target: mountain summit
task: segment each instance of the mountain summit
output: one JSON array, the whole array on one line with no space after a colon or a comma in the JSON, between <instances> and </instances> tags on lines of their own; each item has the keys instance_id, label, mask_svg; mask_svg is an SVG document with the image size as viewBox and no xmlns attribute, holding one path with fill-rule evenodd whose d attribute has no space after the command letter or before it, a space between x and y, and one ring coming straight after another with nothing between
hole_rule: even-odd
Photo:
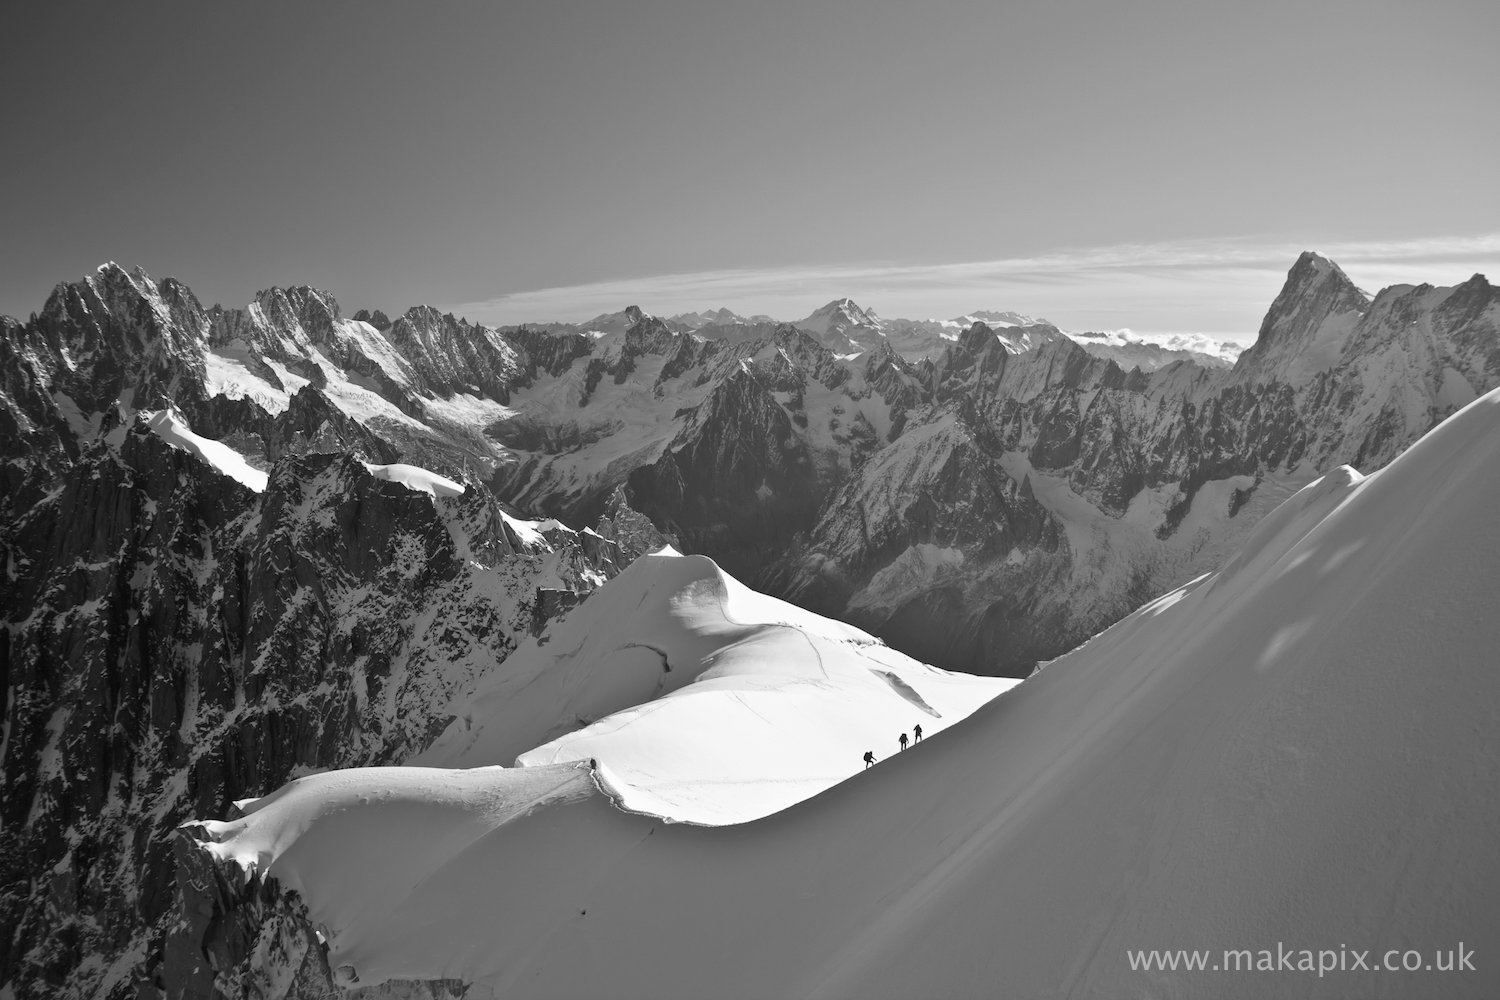
<instances>
[{"instance_id":1,"label":"mountain summit","mask_svg":"<svg viewBox=\"0 0 1500 1000\"><path fill-rule=\"evenodd\" d=\"M815 335L826 346L838 353L856 353L872 349L884 339L886 324L871 310L861 308L852 299L845 297L830 302L794 325Z\"/></svg>"},{"instance_id":2,"label":"mountain summit","mask_svg":"<svg viewBox=\"0 0 1500 1000\"><path fill-rule=\"evenodd\" d=\"M1287 280L1263 320L1255 343L1239 359L1235 367L1236 376L1254 382L1282 381L1299 387L1336 361L1351 330L1371 304L1368 295L1354 285L1337 264L1313 252L1303 252L1288 273Z\"/></svg>"}]
</instances>

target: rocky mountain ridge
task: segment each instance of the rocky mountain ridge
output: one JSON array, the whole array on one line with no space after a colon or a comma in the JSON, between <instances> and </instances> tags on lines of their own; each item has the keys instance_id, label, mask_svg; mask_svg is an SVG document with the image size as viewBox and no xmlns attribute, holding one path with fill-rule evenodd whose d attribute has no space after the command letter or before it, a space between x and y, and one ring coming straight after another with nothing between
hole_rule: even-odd
<instances>
[{"instance_id":1,"label":"rocky mountain ridge","mask_svg":"<svg viewBox=\"0 0 1500 1000\"><path fill-rule=\"evenodd\" d=\"M1268 316L1256 348L1232 370L1211 371L1181 362L1151 373L1123 370L1063 339L1022 355L1010 355L983 331L970 330L922 379L931 401L906 424L905 434L841 486L773 588L822 613L836 613L933 662L989 664L991 669L1023 669L1027 661L1054 656L1160 592L1216 564L1261 514L1298 486L1338 464L1376 470L1446 416L1500 381L1500 294L1479 275L1452 289L1402 286L1385 290L1369 306L1335 264L1305 253ZM1032 534L1041 544L1017 543L1028 535L990 513L968 519L969 537L936 519L972 504L953 489L991 475L974 465L976 451L1006 470L1019 498L1037 498L1067 536L1067 545L1053 546L1048 531ZM1333 358L1327 366L1286 382L1311 345Z\"/></svg>"},{"instance_id":2,"label":"rocky mountain ridge","mask_svg":"<svg viewBox=\"0 0 1500 1000\"><path fill-rule=\"evenodd\" d=\"M735 343L771 337L779 326L788 325L805 331L834 353L853 356L888 345L912 362L938 356L976 321L994 329L1016 354L1066 335L1094 355L1113 360L1126 369L1137 367L1150 371L1176 361L1190 361L1210 368L1231 367L1243 348L1231 342L1216 343L1205 337L1193 335L1175 336L1164 342L1128 332L1064 332L1046 320L1011 311L978 310L953 319L886 319L846 297L834 300L800 320L784 323L762 314L746 317L726 308L679 314L661 320L673 332L694 334L706 340L727 340ZM574 334L595 339L624 332L645 314L632 305L621 312L604 314L582 323L546 323L503 328L504 333L520 336L542 331L555 335ZM389 329L390 321L377 312L384 325L363 312L353 318L371 321L379 330Z\"/></svg>"}]
</instances>

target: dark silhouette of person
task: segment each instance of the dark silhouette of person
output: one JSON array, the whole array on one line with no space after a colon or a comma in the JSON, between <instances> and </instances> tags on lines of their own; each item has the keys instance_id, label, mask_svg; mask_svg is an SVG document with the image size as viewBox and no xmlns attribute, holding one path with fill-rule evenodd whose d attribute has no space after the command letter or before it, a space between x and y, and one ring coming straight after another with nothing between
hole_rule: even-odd
<instances>
[{"instance_id":1,"label":"dark silhouette of person","mask_svg":"<svg viewBox=\"0 0 1500 1000\"><path fill-rule=\"evenodd\" d=\"M900 749L904 751L907 747L908 743L908 738L905 732L902 732L899 737Z\"/></svg>"},{"instance_id":2,"label":"dark silhouette of person","mask_svg":"<svg viewBox=\"0 0 1500 1000\"><path fill-rule=\"evenodd\" d=\"M922 739L922 726L919 724L914 727L914 742L920 742Z\"/></svg>"},{"instance_id":3,"label":"dark silhouette of person","mask_svg":"<svg viewBox=\"0 0 1500 1000\"><path fill-rule=\"evenodd\" d=\"M864 753L863 758L867 770L871 766L872 766L875 761L875 757L872 751L867 751Z\"/></svg>"}]
</instances>

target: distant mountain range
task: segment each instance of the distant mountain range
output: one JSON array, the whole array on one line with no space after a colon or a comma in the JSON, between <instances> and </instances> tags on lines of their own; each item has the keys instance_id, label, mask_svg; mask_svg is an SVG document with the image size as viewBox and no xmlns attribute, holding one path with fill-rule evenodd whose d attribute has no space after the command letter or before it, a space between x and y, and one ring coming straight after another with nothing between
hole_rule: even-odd
<instances>
[{"instance_id":1,"label":"distant mountain range","mask_svg":"<svg viewBox=\"0 0 1500 1000\"><path fill-rule=\"evenodd\" d=\"M1210 368L1231 366L1245 347L1232 341L1215 341L1203 335L1142 336L1128 332L1064 332L1048 321L1016 312L981 310L948 320L885 319L847 298L836 299L801 320L784 323L762 314L746 317L724 308L696 313L684 313L662 319L663 326L675 332L689 332L707 339L745 340L768 336L779 326L788 325L807 332L835 354L852 357L888 345L910 362L937 356L977 321L998 332L1005 346L1016 354L1064 336L1078 342L1088 353L1115 361L1123 367L1152 371L1176 361L1191 361ZM596 336L625 332L645 314L633 306L619 312L602 314L584 323L525 324L505 330L542 329L555 333L573 332Z\"/></svg>"}]
</instances>

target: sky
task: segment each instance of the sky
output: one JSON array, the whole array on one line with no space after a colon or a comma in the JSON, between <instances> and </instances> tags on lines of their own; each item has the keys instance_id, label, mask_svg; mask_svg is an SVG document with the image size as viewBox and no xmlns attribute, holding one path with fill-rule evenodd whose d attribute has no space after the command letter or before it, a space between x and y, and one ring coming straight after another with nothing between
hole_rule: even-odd
<instances>
[{"instance_id":1,"label":"sky","mask_svg":"<svg viewBox=\"0 0 1500 1000\"><path fill-rule=\"evenodd\" d=\"M792 319L845 294L890 316L951 316L982 308L1028 311L1072 328L1204 333L1248 339L1300 249L1324 251L1367 288L1400 280L1454 284L1479 270L1500 279L1500 129L1494 126L1500 89L1500 3L1486 2L1022 3L843 0L821 3L568 2L483 4L33 5L7 15L0 60L0 312L26 317L54 287L110 260L183 279L205 301L241 306L269 285L311 284L332 292L347 311L434 303L489 322L584 318L633 303L661 313L722 306Z\"/></svg>"}]
</instances>

